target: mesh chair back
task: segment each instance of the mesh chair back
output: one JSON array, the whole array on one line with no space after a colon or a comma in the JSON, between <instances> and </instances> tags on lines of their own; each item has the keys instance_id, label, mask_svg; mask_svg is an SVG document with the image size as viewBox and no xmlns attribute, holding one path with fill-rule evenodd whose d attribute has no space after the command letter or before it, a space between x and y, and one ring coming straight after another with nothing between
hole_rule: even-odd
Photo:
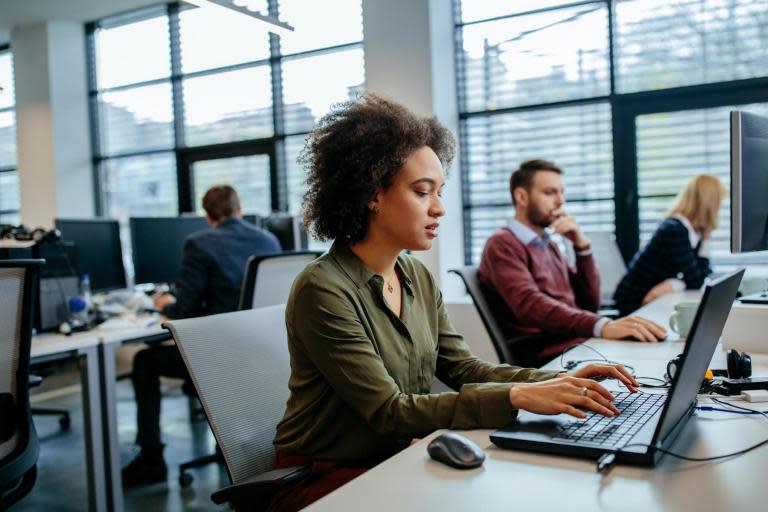
<instances>
[{"instance_id":1,"label":"mesh chair back","mask_svg":"<svg viewBox=\"0 0 768 512\"><path fill-rule=\"evenodd\" d=\"M242 289L239 309L249 309L287 303L293 281L302 270L322 253L318 251L301 251L257 256L253 256L249 259L246 269Z\"/></svg>"},{"instance_id":2,"label":"mesh chair back","mask_svg":"<svg viewBox=\"0 0 768 512\"><path fill-rule=\"evenodd\" d=\"M38 443L30 412L28 385L34 297L39 277L39 268L44 260L0 260L0 509L5 509L29 491L35 480L35 466L38 455Z\"/></svg>"},{"instance_id":3,"label":"mesh chair back","mask_svg":"<svg viewBox=\"0 0 768 512\"><path fill-rule=\"evenodd\" d=\"M592 252L596 266L600 275L600 293L602 303L607 304L613 303L613 295L620 281L626 272L627 268L619 248L614 234L609 232L585 232L585 236L590 239L592 246Z\"/></svg>"},{"instance_id":4,"label":"mesh chair back","mask_svg":"<svg viewBox=\"0 0 768 512\"><path fill-rule=\"evenodd\" d=\"M467 266L449 270L449 271L458 275L463 281L467 291L471 297L493 344L501 363L513 363L514 360L508 346L501 327L495 318L486 298L482 291L480 284L477 278L477 266Z\"/></svg>"},{"instance_id":5,"label":"mesh chair back","mask_svg":"<svg viewBox=\"0 0 768 512\"><path fill-rule=\"evenodd\" d=\"M274 463L273 441L277 424L282 417L289 394L288 381L290 374L290 364L284 315L285 305L269 307L163 323L170 330L179 348L224 458L232 483L237 484L254 475L273 469Z\"/></svg>"}]
</instances>

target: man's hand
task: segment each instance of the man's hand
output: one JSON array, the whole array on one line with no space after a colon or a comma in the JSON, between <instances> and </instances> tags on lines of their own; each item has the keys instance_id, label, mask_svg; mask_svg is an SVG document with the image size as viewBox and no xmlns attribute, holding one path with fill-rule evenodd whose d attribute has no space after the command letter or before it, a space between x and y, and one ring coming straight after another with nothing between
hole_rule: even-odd
<instances>
[{"instance_id":1,"label":"man's hand","mask_svg":"<svg viewBox=\"0 0 768 512\"><path fill-rule=\"evenodd\" d=\"M660 325L647 319L637 316L630 316L607 322L602 328L600 336L606 339L619 339L632 338L640 341L649 342L656 342L665 339L667 335L666 329Z\"/></svg>"},{"instance_id":2,"label":"man's hand","mask_svg":"<svg viewBox=\"0 0 768 512\"><path fill-rule=\"evenodd\" d=\"M513 408L524 410L539 414L553 415L563 413L580 418L586 418L587 414L581 409L587 409L606 416L614 416L620 411L610 402L615 398L609 391L592 379L578 378L570 375L566 375L559 378L533 383L517 383L512 386L509 394L510 402Z\"/></svg>"},{"instance_id":3,"label":"man's hand","mask_svg":"<svg viewBox=\"0 0 768 512\"><path fill-rule=\"evenodd\" d=\"M166 293L161 295L154 298L154 306L156 310L161 311L168 305L176 302L176 298L170 293Z\"/></svg>"},{"instance_id":4,"label":"man's hand","mask_svg":"<svg viewBox=\"0 0 768 512\"><path fill-rule=\"evenodd\" d=\"M674 291L672 285L669 280L665 280L653 287L645 296L642 301L642 305L645 305L660 297L665 294L670 293Z\"/></svg>"},{"instance_id":5,"label":"man's hand","mask_svg":"<svg viewBox=\"0 0 768 512\"><path fill-rule=\"evenodd\" d=\"M571 240L575 248L584 248L585 246L589 246L590 241L584 236L579 225L575 219L566 213L564 209L561 208L554 211L553 214L557 217L549 226L553 231Z\"/></svg>"}]
</instances>

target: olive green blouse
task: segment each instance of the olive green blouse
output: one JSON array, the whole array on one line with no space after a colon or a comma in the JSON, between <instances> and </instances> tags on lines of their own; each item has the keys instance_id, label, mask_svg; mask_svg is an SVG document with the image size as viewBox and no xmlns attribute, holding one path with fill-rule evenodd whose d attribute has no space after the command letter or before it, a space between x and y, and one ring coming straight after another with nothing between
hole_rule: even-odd
<instances>
[{"instance_id":1,"label":"olive green blouse","mask_svg":"<svg viewBox=\"0 0 768 512\"><path fill-rule=\"evenodd\" d=\"M275 448L283 453L340 461L361 461L381 459L405 447L411 439L441 428L462 429L499 427L509 423L516 415L509 402L510 382L540 381L551 378L558 373L488 363L474 357L447 317L441 293L429 271L415 258L401 254L396 264L402 283L402 305L399 319L387 306L382 294L383 277L372 272L347 246L335 244L330 251L310 264L296 279L286 308L286 320L291 361L290 395L284 416L277 428ZM457 392L429 394L435 376Z\"/></svg>"}]
</instances>

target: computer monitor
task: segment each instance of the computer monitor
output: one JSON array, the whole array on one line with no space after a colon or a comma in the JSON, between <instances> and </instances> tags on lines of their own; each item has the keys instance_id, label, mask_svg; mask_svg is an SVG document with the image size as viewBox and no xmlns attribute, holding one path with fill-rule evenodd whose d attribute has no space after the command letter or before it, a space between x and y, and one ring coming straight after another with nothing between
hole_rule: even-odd
<instances>
[{"instance_id":1,"label":"computer monitor","mask_svg":"<svg viewBox=\"0 0 768 512\"><path fill-rule=\"evenodd\" d=\"M189 235L210 227L205 217L184 215L179 217L131 217L130 222L135 283L176 283L180 277L182 255L184 242ZM261 226L261 218L255 215L243 215L243 220Z\"/></svg>"},{"instance_id":2,"label":"computer monitor","mask_svg":"<svg viewBox=\"0 0 768 512\"><path fill-rule=\"evenodd\" d=\"M264 219L263 227L273 233L278 239L284 251L298 251L308 249L308 237L306 232L302 227L300 218L296 216L292 216L287 214L274 213Z\"/></svg>"},{"instance_id":3,"label":"computer monitor","mask_svg":"<svg viewBox=\"0 0 768 512\"><path fill-rule=\"evenodd\" d=\"M768 118L740 111L732 111L730 119L731 129L731 253L737 253L768 250Z\"/></svg>"},{"instance_id":4,"label":"computer monitor","mask_svg":"<svg viewBox=\"0 0 768 512\"><path fill-rule=\"evenodd\" d=\"M78 275L89 274L91 289L98 292L123 288L127 287L120 237L120 230L118 221L110 219L55 219L56 228L61 232L62 240L75 242L76 263L75 268Z\"/></svg>"}]
</instances>

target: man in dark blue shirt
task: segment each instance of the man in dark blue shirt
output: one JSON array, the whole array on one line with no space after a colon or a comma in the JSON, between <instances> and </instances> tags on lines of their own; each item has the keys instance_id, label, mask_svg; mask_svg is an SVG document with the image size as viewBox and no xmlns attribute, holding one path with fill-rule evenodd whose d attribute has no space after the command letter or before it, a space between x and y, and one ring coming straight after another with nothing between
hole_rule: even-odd
<instances>
[{"instance_id":1,"label":"man in dark blue shirt","mask_svg":"<svg viewBox=\"0 0 768 512\"><path fill-rule=\"evenodd\" d=\"M189 318L233 311L237 309L243 277L248 259L254 255L281 252L280 244L273 234L243 221L239 200L236 191L228 185L211 187L202 199L210 228L190 235L185 241L181 265L181 273L176 295L166 294L155 299L155 307L170 319ZM162 454L163 448L160 433L160 376L187 378L186 368L175 345L159 345L140 351L134 358L132 377L137 405L137 441L142 451L122 472L123 485L127 487L163 481L167 479L167 468Z\"/></svg>"}]
</instances>

